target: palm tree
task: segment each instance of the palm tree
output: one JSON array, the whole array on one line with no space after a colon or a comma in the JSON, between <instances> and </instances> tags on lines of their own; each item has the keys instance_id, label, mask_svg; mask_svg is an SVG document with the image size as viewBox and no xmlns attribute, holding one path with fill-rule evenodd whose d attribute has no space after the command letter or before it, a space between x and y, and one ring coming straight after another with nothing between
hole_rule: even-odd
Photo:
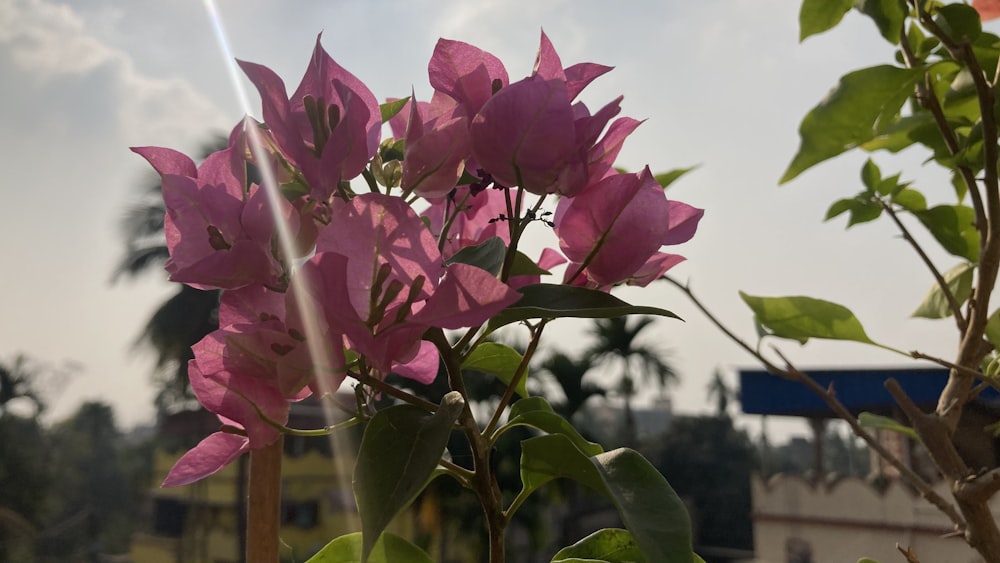
<instances>
[{"instance_id":1,"label":"palm tree","mask_svg":"<svg viewBox=\"0 0 1000 563\"><path fill-rule=\"evenodd\" d=\"M728 408L730 400L734 400L738 399L738 394L734 389L730 388L722 377L720 370L716 369L707 387L707 393L709 401L715 401L716 405L716 414L718 418L728 417Z\"/></svg>"},{"instance_id":2,"label":"palm tree","mask_svg":"<svg viewBox=\"0 0 1000 563\"><path fill-rule=\"evenodd\" d=\"M153 379L160 388L156 398L157 410L163 412L189 406L194 402L187 376L187 361L192 359L191 346L218 326L217 311L220 292L216 290L205 291L178 284L177 293L158 307L136 340L136 345L148 346L155 351L157 372ZM126 211L121 221L121 230L125 244L125 251L112 276L112 284L124 277L134 279L147 272L161 269L169 255L164 236L165 208L162 197L162 186L156 177L143 187L140 195ZM226 137L216 136L202 146L201 153L204 157L227 146Z\"/></svg>"},{"instance_id":3,"label":"palm tree","mask_svg":"<svg viewBox=\"0 0 1000 563\"><path fill-rule=\"evenodd\" d=\"M624 419L623 438L627 444L633 444L637 439L636 424L631 406L631 402L637 391L637 379L654 385L662 389L677 380L677 375L672 366L663 359L663 352L650 345L637 343L637 338L642 331L654 322L654 317L640 316L631 325L626 317L620 317L596 320L590 332L596 339L595 344L588 350L587 357L593 358L595 364L619 366L620 374L617 390L624 400Z\"/></svg>"},{"instance_id":4,"label":"palm tree","mask_svg":"<svg viewBox=\"0 0 1000 563\"><path fill-rule=\"evenodd\" d=\"M559 386L566 398L564 403L556 405L555 409L567 419L571 420L575 413L579 411L592 396L605 396L607 391L603 388L588 382L583 382L583 377L592 366L589 362L574 359L561 352L556 352L542 363L539 367L550 375Z\"/></svg>"}]
</instances>

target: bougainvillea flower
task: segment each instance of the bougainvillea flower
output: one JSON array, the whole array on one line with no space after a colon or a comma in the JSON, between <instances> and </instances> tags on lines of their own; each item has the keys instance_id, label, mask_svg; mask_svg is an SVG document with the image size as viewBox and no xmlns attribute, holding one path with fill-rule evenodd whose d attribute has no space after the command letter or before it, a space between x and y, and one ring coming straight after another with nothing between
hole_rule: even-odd
<instances>
[{"instance_id":1,"label":"bougainvillea flower","mask_svg":"<svg viewBox=\"0 0 1000 563\"><path fill-rule=\"evenodd\" d=\"M560 247L570 262L566 274L566 283L605 288L624 282L643 284L656 272L660 275L679 261L679 257L659 253L660 246L682 242L693 235L702 212L685 204L671 204L647 168L638 174L615 174L600 181L575 198L560 201L555 218L555 230L560 242ZM677 216L671 221L672 209Z\"/></svg>"},{"instance_id":2,"label":"bougainvillea flower","mask_svg":"<svg viewBox=\"0 0 1000 563\"><path fill-rule=\"evenodd\" d=\"M184 283L200 289L231 289L257 283L278 286L282 284L283 266L272 252L272 238L276 235L273 215L265 192L256 185L246 186L246 168L242 153L237 147L232 146L212 154L198 167L186 156L170 149L154 147L136 147L131 150L147 159L161 175L163 197L167 212L164 227L170 257L165 266L171 280ZM287 202L283 202L282 213L292 232L298 232L298 215Z\"/></svg>"},{"instance_id":3,"label":"bougainvillea flower","mask_svg":"<svg viewBox=\"0 0 1000 563\"><path fill-rule=\"evenodd\" d=\"M240 377L224 370L208 374L203 373L196 358L189 362L188 372L193 390L201 405L218 416L225 428L210 435L180 458L168 474L162 485L166 487L180 486L197 481L220 470L247 451L264 447L276 441L280 433L261 419L254 406L271 419L280 423L287 422L289 405L282 396L265 384L252 378Z\"/></svg>"},{"instance_id":4,"label":"bougainvillea flower","mask_svg":"<svg viewBox=\"0 0 1000 563\"><path fill-rule=\"evenodd\" d=\"M983 21L991 20L1000 17L1000 0L972 0L972 7L976 9Z\"/></svg>"},{"instance_id":5,"label":"bougainvillea flower","mask_svg":"<svg viewBox=\"0 0 1000 563\"><path fill-rule=\"evenodd\" d=\"M445 267L435 239L416 213L403 199L380 194L364 194L346 202L335 201L330 223L352 236L344 236L330 229L323 232L317 242L317 253L299 272L323 299L322 308L330 328L345 335L352 349L366 358L371 365L384 372L390 372L395 364L406 364L418 356L422 334L430 327L456 329L481 323L518 299L519 294L484 270L464 264L452 264Z\"/></svg>"},{"instance_id":6,"label":"bougainvillea flower","mask_svg":"<svg viewBox=\"0 0 1000 563\"><path fill-rule=\"evenodd\" d=\"M470 136L473 155L481 167L488 171L498 183L508 186L517 185L534 194L557 193L564 196L572 197L584 190L592 177L599 179L607 169L607 156L617 151L630 129L621 126L600 146L594 148L606 125L620 110L620 97L606 105L592 115L582 102L573 103L574 99L589 82L608 71L608 67L587 62L564 69L549 40L543 33L534 74L494 93L471 122ZM591 162L598 168L591 172Z\"/></svg>"},{"instance_id":7,"label":"bougainvillea flower","mask_svg":"<svg viewBox=\"0 0 1000 563\"><path fill-rule=\"evenodd\" d=\"M576 64L564 69L560 59L547 35L542 31L540 45L535 64L533 74L546 79L559 79L566 82L570 100L574 99L590 82L613 69L613 67L588 62Z\"/></svg>"},{"instance_id":8,"label":"bougainvillea flower","mask_svg":"<svg viewBox=\"0 0 1000 563\"><path fill-rule=\"evenodd\" d=\"M426 198L444 197L454 188L464 169L466 160L470 152L468 136L468 119L463 115L456 115L439 106L425 105L423 112L429 112L436 109L446 113L428 118L421 115L421 106L412 99L408 105L410 110L406 128L403 168L401 187Z\"/></svg>"},{"instance_id":9,"label":"bougainvillea flower","mask_svg":"<svg viewBox=\"0 0 1000 563\"><path fill-rule=\"evenodd\" d=\"M507 72L501 61L493 55L469 44L454 40L440 39L436 45L428 66L430 84L436 91L447 95L462 107L466 116L471 117L478 112L495 91L508 85L509 81Z\"/></svg>"},{"instance_id":10,"label":"bougainvillea flower","mask_svg":"<svg viewBox=\"0 0 1000 563\"><path fill-rule=\"evenodd\" d=\"M282 79L269 68L253 63L238 61L247 76L257 89L262 99L263 117L278 149L291 166L298 168L309 184L313 198L325 202L337 188L338 182L359 176L378 147L382 127L378 101L368 88L356 77L337 64L322 47L318 36L311 61L296 91L289 98Z\"/></svg>"}]
</instances>

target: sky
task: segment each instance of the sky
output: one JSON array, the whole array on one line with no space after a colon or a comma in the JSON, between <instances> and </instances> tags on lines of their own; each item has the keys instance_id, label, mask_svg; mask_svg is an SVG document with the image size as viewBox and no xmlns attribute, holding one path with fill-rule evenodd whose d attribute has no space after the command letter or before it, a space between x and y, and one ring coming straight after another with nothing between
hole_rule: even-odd
<instances>
[{"instance_id":1,"label":"sky","mask_svg":"<svg viewBox=\"0 0 1000 563\"><path fill-rule=\"evenodd\" d=\"M676 250L688 258L671 275L689 283L699 297L742 337L755 340L752 316L737 294L819 296L851 307L875 341L948 357L955 344L950 324L908 318L932 282L917 259L888 224L871 224L844 231L844 220L821 221L832 201L857 193L863 155L852 153L823 164L780 188L776 183L798 147L797 123L848 70L892 62L892 51L869 21L853 12L832 32L798 43L797 3L786 0L623 1L613 11L605 0L350 0L281 2L218 0L217 8L235 57L271 66L291 90L298 83L319 32L330 56L369 85L377 98L430 95L425 67L438 37L467 41L499 56L514 80L530 73L542 28L566 65L587 60L617 67L589 87L582 98L593 107L624 94L622 114L647 120L626 142L618 164L634 171L647 164L656 172L698 164L698 168L669 189L669 196L707 210L695 239ZM42 381L52 421L69 415L86 399L112 403L120 424L125 427L153 421L152 354L132 345L153 310L175 290L159 270L134 281L110 281L124 250L120 219L150 177L144 162L128 146L167 146L194 154L210 134L228 131L244 114L205 6L202 2L0 0L0 259L0 360L22 353L52 370L72 373ZM662 283L617 293L629 302L671 309L685 320L658 320L645 342L665 350L683 381L670 392L676 413L709 412L706 385L717 367L732 384L739 367L756 367L752 358L716 331L679 291ZM782 350L801 367L905 366L905 358L850 343L780 344ZM899 171L932 201L945 201L951 189L944 175L921 163L928 155L873 155L886 176ZM548 349L577 350L585 341L585 324L561 320L550 327ZM942 271L957 263L941 253L931 253ZM806 426L775 421L769 424L791 432Z\"/></svg>"}]
</instances>

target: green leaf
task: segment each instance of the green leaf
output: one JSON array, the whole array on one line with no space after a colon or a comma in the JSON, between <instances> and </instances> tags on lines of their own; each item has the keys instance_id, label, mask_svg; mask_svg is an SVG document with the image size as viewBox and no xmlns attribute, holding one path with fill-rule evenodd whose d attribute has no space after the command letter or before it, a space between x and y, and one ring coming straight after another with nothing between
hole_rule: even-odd
<instances>
[{"instance_id":1,"label":"green leaf","mask_svg":"<svg viewBox=\"0 0 1000 563\"><path fill-rule=\"evenodd\" d=\"M859 414L858 421L859 425L866 428L871 428L887 430L902 434L915 439L919 440L918 434L911 428L902 424L895 420L884 416L878 415L868 412L863 412Z\"/></svg>"},{"instance_id":2,"label":"green leaf","mask_svg":"<svg viewBox=\"0 0 1000 563\"><path fill-rule=\"evenodd\" d=\"M491 319L488 324L488 330L492 331L508 324L530 319L549 319L570 317L585 318L610 318L624 316L630 314L643 314L679 318L673 313L664 309L645 306L634 306L605 292L572 286L553 284L533 284L518 289L523 294L521 299Z\"/></svg>"},{"instance_id":3,"label":"green leaf","mask_svg":"<svg viewBox=\"0 0 1000 563\"><path fill-rule=\"evenodd\" d=\"M487 271L496 276L501 272L506 250L506 245L500 237L492 237L476 245L464 247L447 259L444 264L462 263L472 265Z\"/></svg>"},{"instance_id":4,"label":"green leaf","mask_svg":"<svg viewBox=\"0 0 1000 563\"><path fill-rule=\"evenodd\" d=\"M824 220L829 220L836 217L845 212L849 212L850 216L847 227L855 226L854 225L872 221L880 216L882 211L882 205L863 194L852 198L847 198L836 201L828 210Z\"/></svg>"},{"instance_id":5,"label":"green leaf","mask_svg":"<svg viewBox=\"0 0 1000 563\"><path fill-rule=\"evenodd\" d=\"M860 200L851 210L850 217L847 227L851 227L855 225L870 222L878 218L881 214L883 209L880 204L869 199Z\"/></svg>"},{"instance_id":6,"label":"green leaf","mask_svg":"<svg viewBox=\"0 0 1000 563\"><path fill-rule=\"evenodd\" d=\"M852 6L854 0L804 0L800 9L799 17L800 37L800 42L812 35L824 32L836 26Z\"/></svg>"},{"instance_id":7,"label":"green leaf","mask_svg":"<svg viewBox=\"0 0 1000 563\"><path fill-rule=\"evenodd\" d=\"M522 360L522 355L512 348L498 343L486 342L476 347L468 356L461 366L463 370L472 370L490 374L495 376L506 384L510 384L516 371ZM520 397L529 397L526 387L527 372L522 377L515 390Z\"/></svg>"},{"instance_id":8,"label":"green leaf","mask_svg":"<svg viewBox=\"0 0 1000 563\"><path fill-rule=\"evenodd\" d=\"M513 263L511 267L510 276L524 275L549 275L550 272L540 267L529 257L520 251L516 251Z\"/></svg>"},{"instance_id":9,"label":"green leaf","mask_svg":"<svg viewBox=\"0 0 1000 563\"><path fill-rule=\"evenodd\" d=\"M858 560L857 563L879 563L879 562L873 559L867 557L863 557Z\"/></svg>"},{"instance_id":10,"label":"green leaf","mask_svg":"<svg viewBox=\"0 0 1000 563\"><path fill-rule=\"evenodd\" d=\"M926 199L919 191L909 188L904 188L891 196L890 201L908 211L912 212L924 210L927 206Z\"/></svg>"},{"instance_id":11,"label":"green leaf","mask_svg":"<svg viewBox=\"0 0 1000 563\"><path fill-rule=\"evenodd\" d=\"M799 128L801 140L800 148L781 179L781 183L788 182L812 166L873 139L885 128L894 122L904 101L908 98L921 74L920 70L882 65L854 71L842 77L839 83L824 100L806 115Z\"/></svg>"},{"instance_id":12,"label":"green leaf","mask_svg":"<svg viewBox=\"0 0 1000 563\"><path fill-rule=\"evenodd\" d=\"M460 393L453 391L444 396L440 408L433 415L413 405L397 405L378 411L368 423L361 442L353 478L354 491L361 519L363 537L362 562L366 561L381 534L396 515L410 504L428 483L444 452L454 424L464 407L464 401Z\"/></svg>"},{"instance_id":13,"label":"green leaf","mask_svg":"<svg viewBox=\"0 0 1000 563\"><path fill-rule=\"evenodd\" d=\"M951 293L960 305L971 296L974 273L974 266L964 262L952 268L942 275ZM952 315L952 310L939 284L934 283L912 315L914 317L934 319L946 318Z\"/></svg>"},{"instance_id":14,"label":"green leaf","mask_svg":"<svg viewBox=\"0 0 1000 563\"><path fill-rule=\"evenodd\" d=\"M514 402L509 413L508 421L504 426L508 428L518 425L524 425L533 427L549 434L557 434L562 435L570 439L574 446L586 455L591 456L599 454L604 451L601 445L587 440L565 419L553 411L547 400L542 397L532 397Z\"/></svg>"},{"instance_id":15,"label":"green leaf","mask_svg":"<svg viewBox=\"0 0 1000 563\"><path fill-rule=\"evenodd\" d=\"M551 563L569 563L587 561L600 561L608 563L643 563L647 561L634 537L627 530L612 528L607 528L595 532L572 545L562 549L554 555Z\"/></svg>"},{"instance_id":16,"label":"green leaf","mask_svg":"<svg viewBox=\"0 0 1000 563\"><path fill-rule=\"evenodd\" d=\"M367 559L367 563L395 563L399 562L416 563L434 563L427 553L417 546L405 539L392 533L386 532L377 541ZM360 563L362 559L362 535L359 531L338 537L330 542L305 563Z\"/></svg>"},{"instance_id":17,"label":"green leaf","mask_svg":"<svg viewBox=\"0 0 1000 563\"><path fill-rule=\"evenodd\" d=\"M875 344L866 334L860 322L849 309L836 303L803 296L779 297L759 297L740 292L740 296L753 311L757 322L769 330L773 336L796 340L803 344L810 338L845 340Z\"/></svg>"},{"instance_id":18,"label":"green leaf","mask_svg":"<svg viewBox=\"0 0 1000 563\"><path fill-rule=\"evenodd\" d=\"M290 201L294 200L310 192L310 187L299 181L296 180L279 185L279 189L283 196Z\"/></svg>"},{"instance_id":19,"label":"green leaf","mask_svg":"<svg viewBox=\"0 0 1000 563\"><path fill-rule=\"evenodd\" d=\"M410 99L410 97L401 98L401 99L381 104L379 106L381 117L381 121L384 123L390 120L402 110Z\"/></svg>"},{"instance_id":20,"label":"green leaf","mask_svg":"<svg viewBox=\"0 0 1000 563\"><path fill-rule=\"evenodd\" d=\"M868 16L874 21L882 36L893 45L899 44L900 34L905 18L909 11L905 0L857 0L855 6L859 11Z\"/></svg>"},{"instance_id":21,"label":"green leaf","mask_svg":"<svg viewBox=\"0 0 1000 563\"><path fill-rule=\"evenodd\" d=\"M980 17L975 9L965 4L948 4L937 8L935 17L935 21L947 35L960 44L965 39L975 41L983 31Z\"/></svg>"},{"instance_id":22,"label":"green leaf","mask_svg":"<svg viewBox=\"0 0 1000 563\"><path fill-rule=\"evenodd\" d=\"M937 125L932 115L926 112L902 117L880 128L879 133L869 140L858 145L865 151L872 152L882 149L895 153L900 151L918 142L927 146L934 150L939 146L943 152L947 150L938 132Z\"/></svg>"},{"instance_id":23,"label":"green leaf","mask_svg":"<svg viewBox=\"0 0 1000 563\"><path fill-rule=\"evenodd\" d=\"M882 178L880 170L876 164L870 159L867 159L862 168L861 177L863 184L870 192L874 192L880 183Z\"/></svg>"},{"instance_id":24,"label":"green leaf","mask_svg":"<svg viewBox=\"0 0 1000 563\"><path fill-rule=\"evenodd\" d=\"M973 263L977 263L979 256L979 235L974 225L975 213L971 207L960 205L941 205L926 210L912 212L930 232L946 251L954 255L965 259Z\"/></svg>"},{"instance_id":25,"label":"green leaf","mask_svg":"<svg viewBox=\"0 0 1000 563\"><path fill-rule=\"evenodd\" d=\"M698 164L690 167L674 169L667 172L657 174L654 176L654 180L665 189L678 179L690 172L698 168Z\"/></svg>"},{"instance_id":26,"label":"green leaf","mask_svg":"<svg viewBox=\"0 0 1000 563\"><path fill-rule=\"evenodd\" d=\"M899 182L901 175L897 173L897 174L881 180L875 187L875 191L882 196L887 196L897 191L899 186Z\"/></svg>"},{"instance_id":27,"label":"green leaf","mask_svg":"<svg viewBox=\"0 0 1000 563\"><path fill-rule=\"evenodd\" d=\"M524 489L529 492L556 478L565 477L581 483L607 496L616 507L623 522L649 562L691 563L696 559L692 549L691 522L683 503L660 473L644 458L633 450L623 448L589 457L576 448L566 436L553 434L529 439L522 442L521 475Z\"/></svg>"}]
</instances>

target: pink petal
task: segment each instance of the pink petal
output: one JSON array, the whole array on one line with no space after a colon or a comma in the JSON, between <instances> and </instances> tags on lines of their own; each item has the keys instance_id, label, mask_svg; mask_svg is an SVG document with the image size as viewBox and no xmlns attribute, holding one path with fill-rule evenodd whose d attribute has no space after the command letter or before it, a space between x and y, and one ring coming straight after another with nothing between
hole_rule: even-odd
<instances>
[{"instance_id":1,"label":"pink petal","mask_svg":"<svg viewBox=\"0 0 1000 563\"><path fill-rule=\"evenodd\" d=\"M424 288L416 298L423 299L428 296L441 272L441 259L436 240L408 203L399 197L371 193L358 196L347 202L336 201L331 214L331 228L324 229L317 241L317 253L332 252L350 258L347 267L347 282L351 304L361 318L368 319L372 288L377 272L383 264L389 264L392 269L391 279L398 280L406 287L411 287L419 276L424 278ZM398 303L406 298L405 290L392 303Z\"/></svg>"},{"instance_id":2,"label":"pink petal","mask_svg":"<svg viewBox=\"0 0 1000 563\"><path fill-rule=\"evenodd\" d=\"M423 308L411 317L412 322L449 329L457 329L476 325L485 321L520 299L520 294L485 270L469 265L457 263L449 266L447 274Z\"/></svg>"},{"instance_id":3,"label":"pink petal","mask_svg":"<svg viewBox=\"0 0 1000 563\"><path fill-rule=\"evenodd\" d=\"M182 153L169 148L153 147L132 147L131 150L146 159L161 176L167 174L173 174L192 177L197 175L197 169L192 159Z\"/></svg>"},{"instance_id":4,"label":"pink petal","mask_svg":"<svg viewBox=\"0 0 1000 563\"><path fill-rule=\"evenodd\" d=\"M181 457L172 468L163 482L161 487L174 487L186 485L218 472L242 454L250 449L249 441L246 437L223 432L215 432L204 439L196 446Z\"/></svg>"},{"instance_id":5,"label":"pink petal","mask_svg":"<svg viewBox=\"0 0 1000 563\"><path fill-rule=\"evenodd\" d=\"M571 159L579 158L574 122L575 116L569 101L564 82L557 80L544 80L540 78L529 78L508 86L489 99L470 126L472 153L481 166L490 172L498 183L508 186L519 185L532 193L541 194L553 192L563 170Z\"/></svg>"},{"instance_id":6,"label":"pink petal","mask_svg":"<svg viewBox=\"0 0 1000 563\"><path fill-rule=\"evenodd\" d=\"M436 348L432 343L425 341L421 341L418 353L414 358L405 363L397 364L393 366L392 371L402 377L410 379L422 384L427 385L433 382L437 375L439 364L439 354Z\"/></svg>"},{"instance_id":7,"label":"pink petal","mask_svg":"<svg viewBox=\"0 0 1000 563\"><path fill-rule=\"evenodd\" d=\"M570 100L575 99L578 94L591 82L598 77L606 73L611 71L614 67L602 65L594 63L579 63L564 69Z\"/></svg>"},{"instance_id":8,"label":"pink petal","mask_svg":"<svg viewBox=\"0 0 1000 563\"><path fill-rule=\"evenodd\" d=\"M468 116L475 115L493 94L493 82L498 79L504 87L510 82L505 68L500 60L491 54L471 45L458 41L439 39L428 66L430 83L433 88L449 96L466 107Z\"/></svg>"},{"instance_id":9,"label":"pink petal","mask_svg":"<svg viewBox=\"0 0 1000 563\"><path fill-rule=\"evenodd\" d=\"M646 263L627 280L627 285L643 287L659 278L670 269L685 260L683 256L665 253L657 253L651 257Z\"/></svg>"},{"instance_id":10,"label":"pink petal","mask_svg":"<svg viewBox=\"0 0 1000 563\"><path fill-rule=\"evenodd\" d=\"M684 243L693 237L697 229L698 224L704 214L704 210L689 205L678 201L671 200L669 202L669 229L667 235L662 242L663 245L672 245Z\"/></svg>"},{"instance_id":11,"label":"pink petal","mask_svg":"<svg viewBox=\"0 0 1000 563\"><path fill-rule=\"evenodd\" d=\"M565 82L566 76L560 59L547 35L542 30L539 49L533 71L533 74L545 79L559 79Z\"/></svg>"}]
</instances>

